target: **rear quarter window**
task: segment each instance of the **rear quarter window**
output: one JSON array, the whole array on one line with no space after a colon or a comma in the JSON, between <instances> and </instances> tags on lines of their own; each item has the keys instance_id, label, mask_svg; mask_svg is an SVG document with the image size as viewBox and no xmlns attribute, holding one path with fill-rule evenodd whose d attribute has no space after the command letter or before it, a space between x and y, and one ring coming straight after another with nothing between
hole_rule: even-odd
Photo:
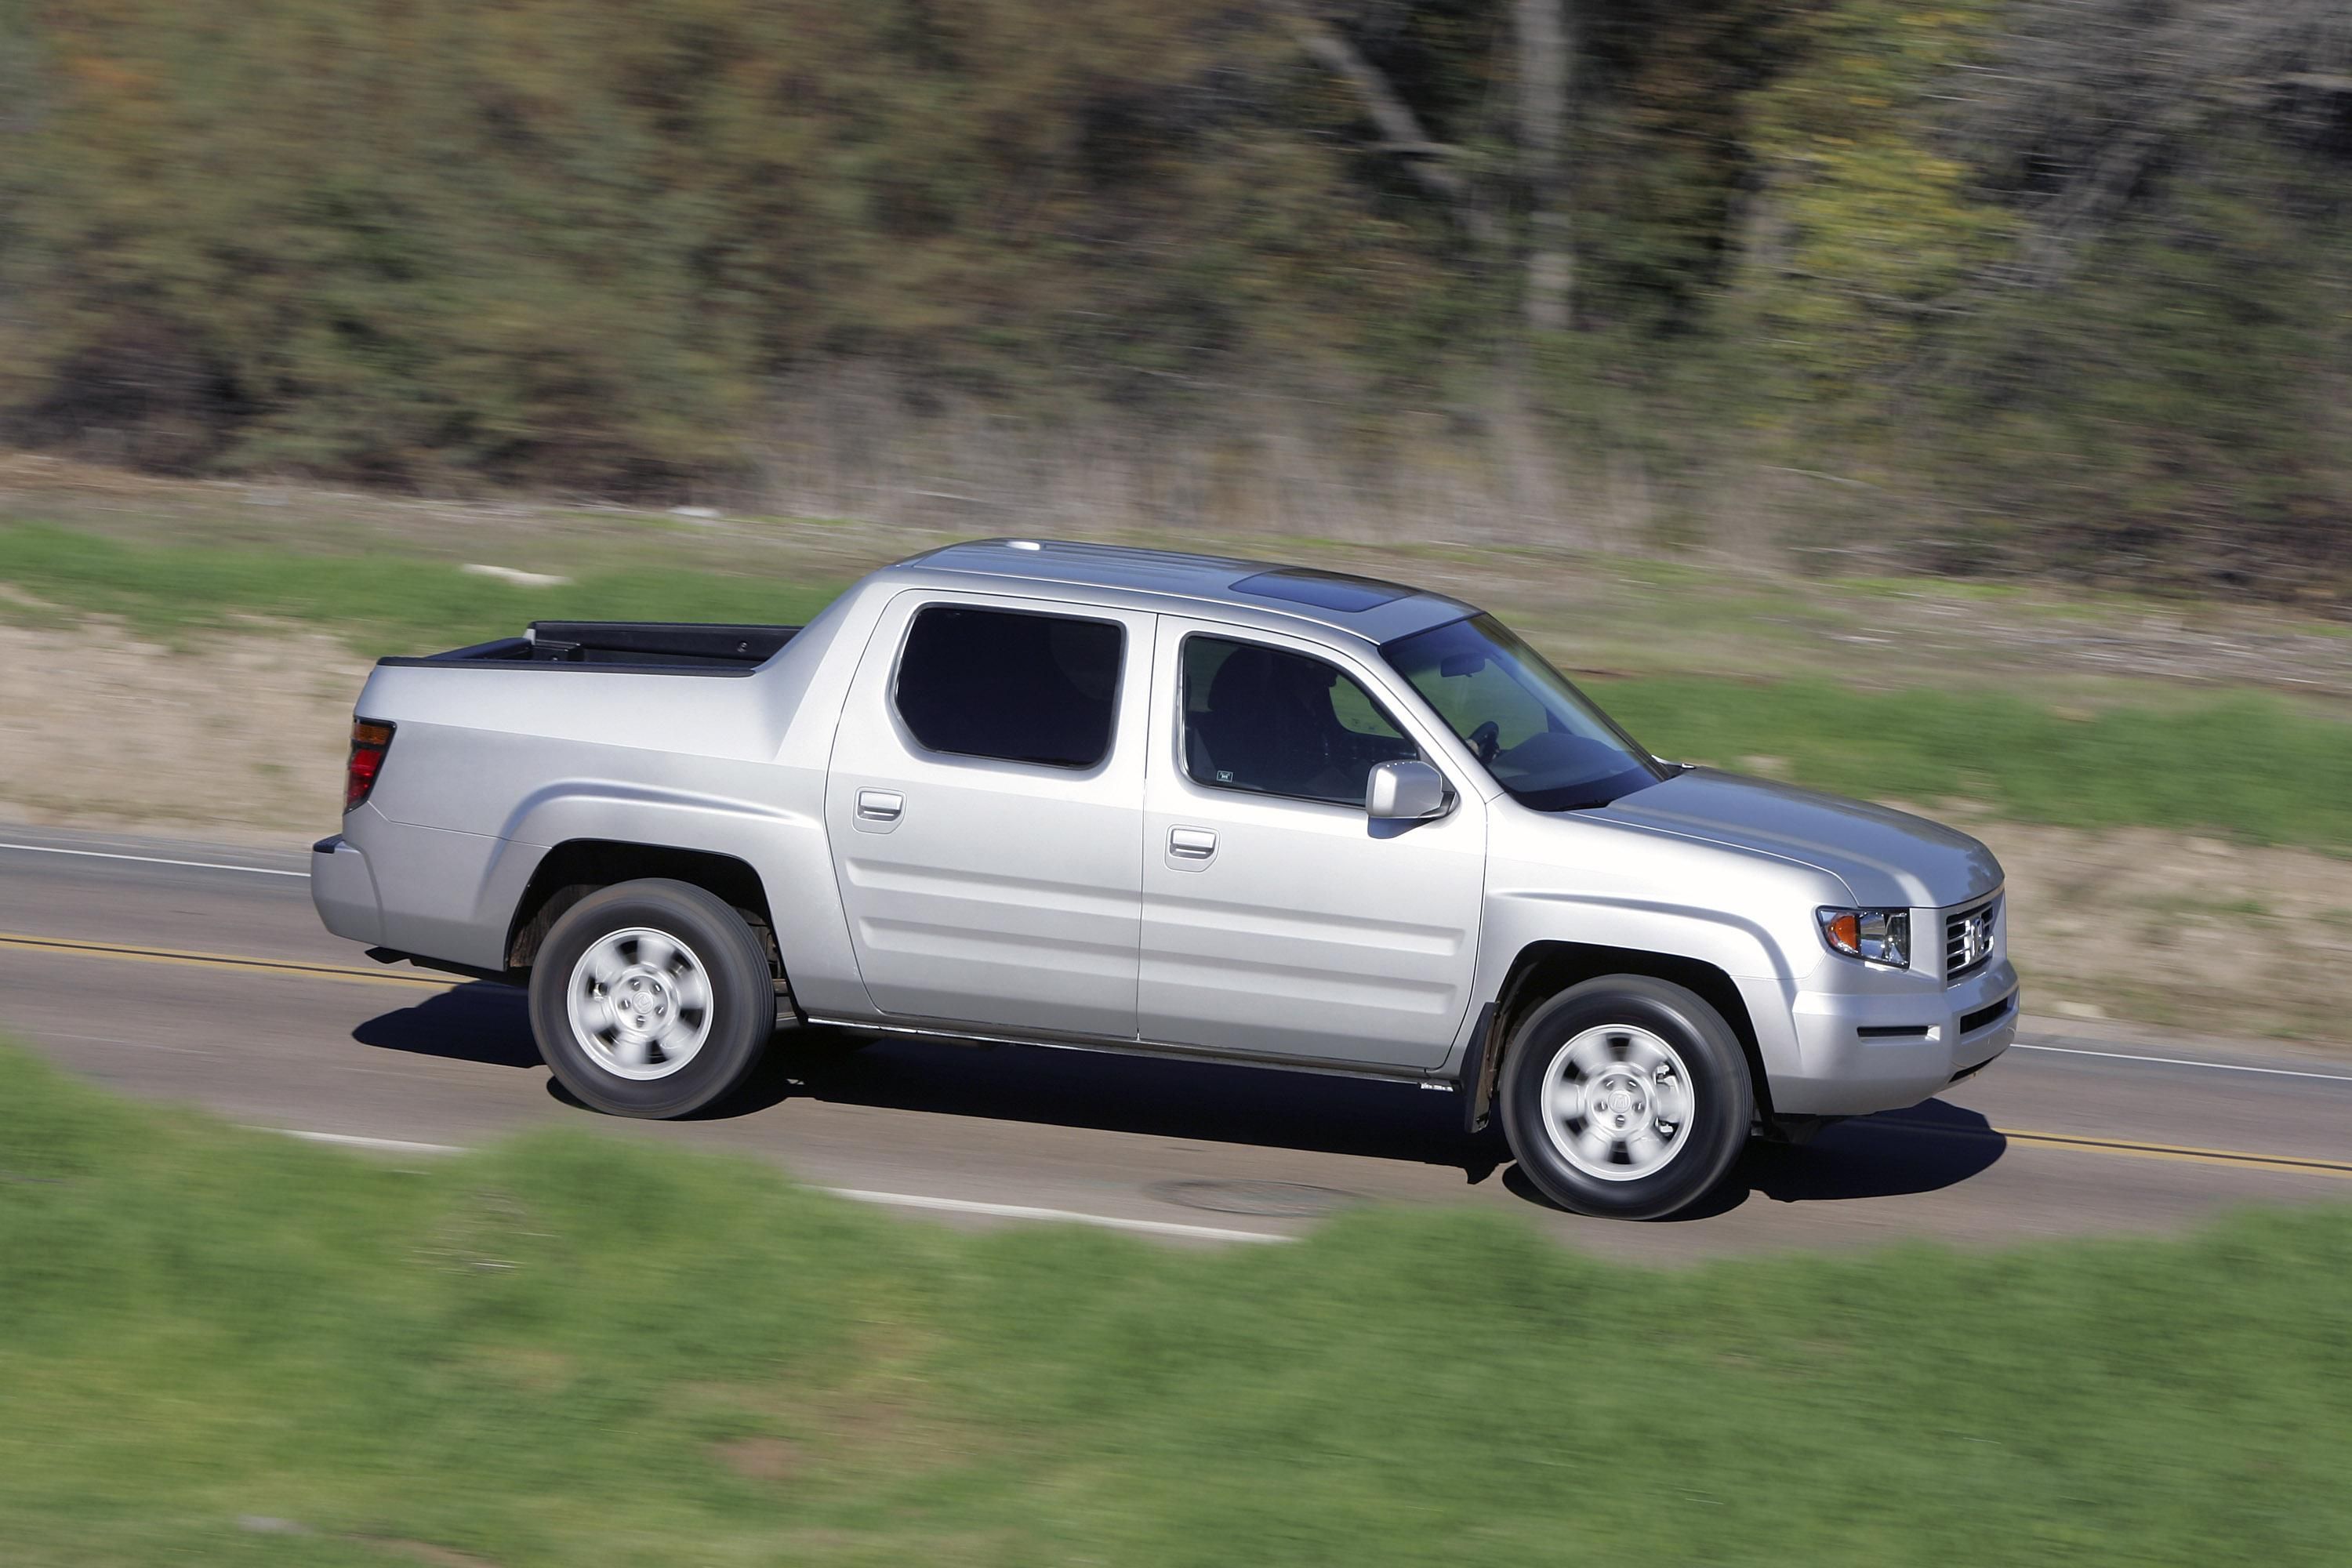
<instances>
[{"instance_id":1,"label":"rear quarter window","mask_svg":"<svg viewBox=\"0 0 2352 1568\"><path fill-rule=\"evenodd\" d=\"M919 746L933 752L1075 769L1097 766L1109 755L1124 651L1124 629L1112 622L960 605L928 605L910 622L899 663L893 698L899 716Z\"/></svg>"}]
</instances>

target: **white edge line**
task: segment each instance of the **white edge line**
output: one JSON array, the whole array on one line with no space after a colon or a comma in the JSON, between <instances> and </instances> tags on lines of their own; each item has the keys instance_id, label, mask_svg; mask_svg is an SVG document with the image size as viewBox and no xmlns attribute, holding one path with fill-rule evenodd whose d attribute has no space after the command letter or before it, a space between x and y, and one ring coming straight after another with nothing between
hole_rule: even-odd
<instances>
[{"instance_id":1,"label":"white edge line","mask_svg":"<svg viewBox=\"0 0 2352 1568\"><path fill-rule=\"evenodd\" d=\"M1158 1235L1252 1243L1286 1243L1299 1239L1290 1235L1096 1215L1081 1212L948 1198L824 1187L828 1194L856 1201L886 1205L1012 1218L1073 1223Z\"/></svg>"},{"instance_id":2,"label":"white edge line","mask_svg":"<svg viewBox=\"0 0 2352 1568\"><path fill-rule=\"evenodd\" d=\"M835 1196L872 1205L1016 1219L1081 1224L1097 1227L1199 1239L1252 1243L1287 1243L1298 1238L1289 1235L1106 1215L1073 1211L923 1195L827 1187L817 1189ZM463 1146L275 1127L249 1127L251 1131L269 1131L308 1142L398 1153L446 1155L467 1152Z\"/></svg>"},{"instance_id":3,"label":"white edge line","mask_svg":"<svg viewBox=\"0 0 2352 1568\"><path fill-rule=\"evenodd\" d=\"M462 1146L266 1126L247 1126L245 1130L270 1132L304 1142L392 1152L444 1155L467 1152Z\"/></svg>"},{"instance_id":4,"label":"white edge line","mask_svg":"<svg viewBox=\"0 0 2352 1568\"><path fill-rule=\"evenodd\" d=\"M2352 1075L2338 1074L2107 1051L2019 1042L2013 1046L2014 1049L2073 1055L2199 1068L2352 1083Z\"/></svg>"},{"instance_id":5,"label":"white edge line","mask_svg":"<svg viewBox=\"0 0 2352 1568\"><path fill-rule=\"evenodd\" d=\"M213 869L250 874L307 879L310 874L306 870L292 870L55 847L0 842L0 850L53 854L186 868Z\"/></svg>"}]
</instances>

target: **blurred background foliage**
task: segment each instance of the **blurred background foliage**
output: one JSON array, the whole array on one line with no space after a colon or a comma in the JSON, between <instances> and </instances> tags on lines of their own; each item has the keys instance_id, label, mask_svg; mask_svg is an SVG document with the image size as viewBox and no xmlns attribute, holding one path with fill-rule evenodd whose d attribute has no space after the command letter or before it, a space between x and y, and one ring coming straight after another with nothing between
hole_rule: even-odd
<instances>
[{"instance_id":1,"label":"blurred background foliage","mask_svg":"<svg viewBox=\"0 0 2352 1568\"><path fill-rule=\"evenodd\" d=\"M2352 12L2336 0L0 0L0 431L20 443L171 472L298 474L438 490L522 486L642 499L725 495L843 512L1005 498L1167 523L1370 536L1548 535L1873 556L1903 565L2241 587L2340 604L2352 555Z\"/></svg>"}]
</instances>

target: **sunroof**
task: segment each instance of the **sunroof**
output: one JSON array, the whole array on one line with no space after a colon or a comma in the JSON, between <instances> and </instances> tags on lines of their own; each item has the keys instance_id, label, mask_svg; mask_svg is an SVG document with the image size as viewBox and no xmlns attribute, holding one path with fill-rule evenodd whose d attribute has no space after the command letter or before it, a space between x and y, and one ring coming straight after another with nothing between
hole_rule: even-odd
<instances>
[{"instance_id":1,"label":"sunroof","mask_svg":"<svg viewBox=\"0 0 2352 1568\"><path fill-rule=\"evenodd\" d=\"M1234 592L1339 612L1367 611L1411 595L1415 590L1379 580L1307 569L1279 569L1253 575L1232 584Z\"/></svg>"}]
</instances>

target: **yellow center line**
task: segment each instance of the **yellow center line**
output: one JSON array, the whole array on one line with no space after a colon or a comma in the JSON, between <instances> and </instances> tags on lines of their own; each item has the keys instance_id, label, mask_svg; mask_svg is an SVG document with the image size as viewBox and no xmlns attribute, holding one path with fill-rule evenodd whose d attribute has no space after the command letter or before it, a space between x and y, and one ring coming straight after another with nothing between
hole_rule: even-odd
<instances>
[{"instance_id":1,"label":"yellow center line","mask_svg":"<svg viewBox=\"0 0 2352 1568\"><path fill-rule=\"evenodd\" d=\"M2168 1160L2290 1173L2352 1179L2352 1162L2268 1154L2252 1152L1991 1126L1981 1130L1947 1126L1893 1117L1878 1119L1879 1124L1935 1135L1976 1139L1999 1138L2023 1144L2138 1158Z\"/></svg>"},{"instance_id":2,"label":"yellow center line","mask_svg":"<svg viewBox=\"0 0 2352 1568\"><path fill-rule=\"evenodd\" d=\"M1962 1128L1885 1116L1876 1124L1941 1136L1981 1139L1996 1137L2027 1145L2135 1158L2169 1160L2242 1169L2344 1179L2352 1178L2352 1162L2266 1154L2261 1152L2000 1127ZM446 990L466 983L457 977L263 959L242 955L149 948L0 931L0 947L93 958L184 965L286 975L344 983Z\"/></svg>"},{"instance_id":3,"label":"yellow center line","mask_svg":"<svg viewBox=\"0 0 2352 1568\"><path fill-rule=\"evenodd\" d=\"M446 990L464 983L457 977L263 959L241 955L147 948L0 931L0 947L121 961L184 965L297 976L345 983Z\"/></svg>"}]
</instances>

